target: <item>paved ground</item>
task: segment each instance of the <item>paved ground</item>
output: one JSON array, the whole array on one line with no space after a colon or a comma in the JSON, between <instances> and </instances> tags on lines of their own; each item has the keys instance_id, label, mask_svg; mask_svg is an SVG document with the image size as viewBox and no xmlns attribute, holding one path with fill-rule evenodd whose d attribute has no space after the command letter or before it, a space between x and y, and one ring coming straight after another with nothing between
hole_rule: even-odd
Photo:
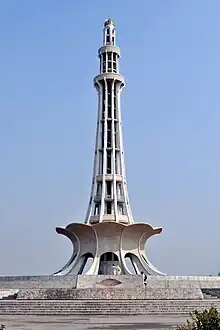
<instances>
[{"instance_id":1,"label":"paved ground","mask_svg":"<svg viewBox=\"0 0 220 330\"><path fill-rule=\"evenodd\" d=\"M185 323L187 317L181 316L145 316L140 316L99 316L69 316L65 317L51 316L0 316L0 324L6 324L6 330L53 330L57 329L62 330L124 330L149 330L158 329L162 330L175 329L176 325Z\"/></svg>"}]
</instances>

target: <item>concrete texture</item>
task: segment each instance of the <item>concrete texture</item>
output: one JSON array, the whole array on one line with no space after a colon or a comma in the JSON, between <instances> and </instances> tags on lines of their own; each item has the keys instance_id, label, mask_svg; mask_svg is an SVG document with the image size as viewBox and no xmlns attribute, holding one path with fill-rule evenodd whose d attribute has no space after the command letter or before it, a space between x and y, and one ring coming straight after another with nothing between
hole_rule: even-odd
<instances>
[{"instance_id":1,"label":"concrete texture","mask_svg":"<svg viewBox=\"0 0 220 330\"><path fill-rule=\"evenodd\" d=\"M110 275L99 275L95 276L91 275L90 276L86 275L81 275L77 277L77 289L84 288L100 288L107 287L128 288L143 288L144 286L143 276L141 275L116 275L118 276Z\"/></svg>"},{"instance_id":2,"label":"concrete texture","mask_svg":"<svg viewBox=\"0 0 220 330\"><path fill-rule=\"evenodd\" d=\"M150 288L220 288L220 277L216 276L148 276L147 279L147 286Z\"/></svg>"},{"instance_id":3,"label":"concrete texture","mask_svg":"<svg viewBox=\"0 0 220 330\"><path fill-rule=\"evenodd\" d=\"M89 275L81 275L77 276L71 275L73 276L10 276L0 277L0 290L15 289L22 289L29 288L33 289L44 288L86 288L108 286L100 283L107 279L112 279L121 282L120 287L128 288L128 287L132 288L141 286L144 287L143 275L101 275L95 276ZM156 289L163 288L216 288L220 288L220 277L208 276L147 276L146 284L148 288Z\"/></svg>"},{"instance_id":4,"label":"concrete texture","mask_svg":"<svg viewBox=\"0 0 220 330\"><path fill-rule=\"evenodd\" d=\"M49 276L10 276L6 277L0 277L0 290L15 289L30 289L51 288L76 288L77 278L77 276L67 276L63 277Z\"/></svg>"},{"instance_id":5,"label":"concrete texture","mask_svg":"<svg viewBox=\"0 0 220 330\"><path fill-rule=\"evenodd\" d=\"M156 289L148 288L132 289L124 288L126 289L114 288L102 288L80 289L60 289L21 289L18 294L17 299L50 300L62 299L71 300L91 299L96 300L101 300L104 298L105 300L109 300L131 299L135 300L140 299L165 299L163 300L172 299L203 299L203 295L201 289L197 288L162 288Z\"/></svg>"},{"instance_id":6,"label":"concrete texture","mask_svg":"<svg viewBox=\"0 0 220 330\"><path fill-rule=\"evenodd\" d=\"M156 329L165 330L174 328L178 325L186 322L186 316L162 316L156 315L154 316L104 316L106 317L98 316L64 316L66 317L51 316L1 316L1 323L6 325L6 330L53 330L57 329L62 330L110 330L137 330Z\"/></svg>"},{"instance_id":7,"label":"concrete texture","mask_svg":"<svg viewBox=\"0 0 220 330\"><path fill-rule=\"evenodd\" d=\"M14 294L7 290L18 290L18 299L104 299L128 299L204 299L202 289L216 289L220 288L220 277L174 276L148 276L145 282L143 275L101 275L95 276L89 275L80 275L78 276L30 276L0 277L0 295L6 296Z\"/></svg>"}]
</instances>

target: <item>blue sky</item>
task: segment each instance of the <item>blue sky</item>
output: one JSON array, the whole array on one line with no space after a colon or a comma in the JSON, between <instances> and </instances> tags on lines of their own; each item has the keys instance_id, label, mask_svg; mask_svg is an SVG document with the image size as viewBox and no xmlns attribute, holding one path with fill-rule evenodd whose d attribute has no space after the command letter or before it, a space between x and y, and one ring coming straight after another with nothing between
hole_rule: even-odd
<instances>
[{"instance_id":1,"label":"blue sky","mask_svg":"<svg viewBox=\"0 0 220 330\"><path fill-rule=\"evenodd\" d=\"M220 270L219 238L220 226L220 155L219 150L220 132L219 128L220 116L220 38L220 0L159 0L119 1L113 0L109 3L105 1L78 0L1 0L0 5L0 148L0 212L1 230L0 251L0 275L37 274L50 274L64 265L71 253L71 246L68 240L56 234L54 227L76 221L84 221L90 189L96 126L97 96L92 81L99 69L97 51L102 43L102 29L104 20L110 15L115 22L117 30L117 42L121 49L121 73L125 76L127 84L122 97L122 114L124 122L124 139L128 186L135 221L146 221L155 226L161 225L164 230L162 234L149 240L148 249L149 258L156 267L170 275L205 274L217 274Z\"/></svg>"}]
</instances>

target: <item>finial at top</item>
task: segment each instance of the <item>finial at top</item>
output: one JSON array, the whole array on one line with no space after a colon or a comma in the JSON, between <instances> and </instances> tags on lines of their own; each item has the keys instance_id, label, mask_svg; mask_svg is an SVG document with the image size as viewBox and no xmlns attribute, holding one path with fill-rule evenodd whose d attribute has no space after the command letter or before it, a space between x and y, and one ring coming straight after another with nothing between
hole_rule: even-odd
<instances>
[{"instance_id":1,"label":"finial at top","mask_svg":"<svg viewBox=\"0 0 220 330\"><path fill-rule=\"evenodd\" d=\"M109 25L113 25L114 27L114 22L113 21L109 16L109 18L105 20L104 25L105 26Z\"/></svg>"},{"instance_id":2,"label":"finial at top","mask_svg":"<svg viewBox=\"0 0 220 330\"><path fill-rule=\"evenodd\" d=\"M104 24L103 35L103 44L104 46L111 45L115 46L116 41L116 37L115 26L112 19L109 16L109 18L105 20Z\"/></svg>"}]
</instances>

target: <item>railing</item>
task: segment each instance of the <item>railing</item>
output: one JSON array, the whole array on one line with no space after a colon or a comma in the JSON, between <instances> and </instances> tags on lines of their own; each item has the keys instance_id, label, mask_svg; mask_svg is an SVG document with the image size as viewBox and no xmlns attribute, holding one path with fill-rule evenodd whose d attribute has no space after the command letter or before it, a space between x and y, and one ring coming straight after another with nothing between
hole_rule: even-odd
<instances>
[{"instance_id":1,"label":"railing","mask_svg":"<svg viewBox=\"0 0 220 330\"><path fill-rule=\"evenodd\" d=\"M99 202L101 201L101 197L102 197L99 193L97 196L96 194L94 198L95 202ZM105 200L112 200L114 199L112 195L108 194L105 195ZM118 196L117 197L117 201L122 202L124 202L124 197L120 195Z\"/></svg>"}]
</instances>

